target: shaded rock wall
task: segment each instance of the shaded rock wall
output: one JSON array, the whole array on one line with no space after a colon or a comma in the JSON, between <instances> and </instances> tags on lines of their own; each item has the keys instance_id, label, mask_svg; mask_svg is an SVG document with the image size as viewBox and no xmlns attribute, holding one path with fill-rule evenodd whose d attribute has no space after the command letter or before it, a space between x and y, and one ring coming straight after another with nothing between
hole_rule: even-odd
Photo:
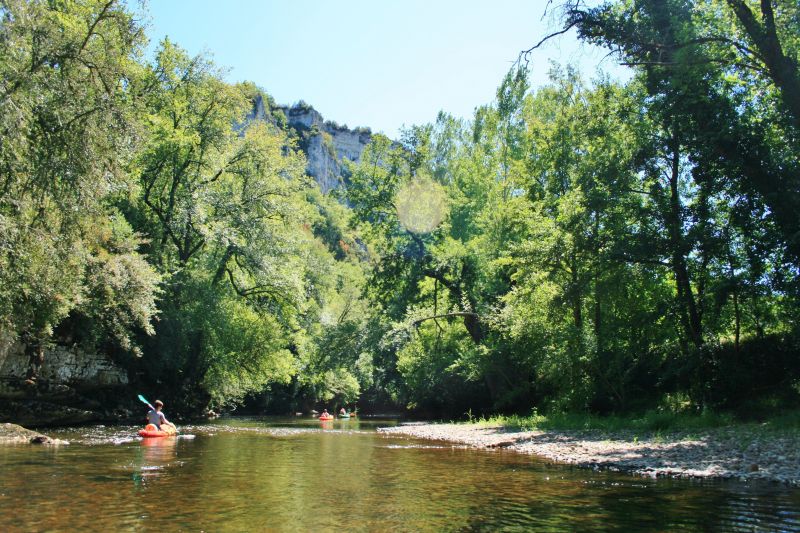
<instances>
[{"instance_id":1,"label":"shaded rock wall","mask_svg":"<svg viewBox=\"0 0 800 533\"><path fill-rule=\"evenodd\" d=\"M56 345L46 349L43 364L39 372L36 387L24 384L29 361L23 344L18 342L0 343L0 422L12 422L25 425L55 425L116 420L132 416L130 410L120 406L120 399L128 397L127 388L129 381L127 372L103 355L86 351L76 345L70 347Z\"/></svg>"},{"instance_id":2,"label":"shaded rock wall","mask_svg":"<svg viewBox=\"0 0 800 533\"><path fill-rule=\"evenodd\" d=\"M129 383L127 372L102 355L86 352L76 345L69 347L56 345L46 350L43 364L39 372L39 381L51 388L66 387L83 390L124 386ZM21 343L13 343L4 350L0 346L0 397L21 397L25 395L19 385L24 379L28 366L28 357Z\"/></svg>"}]
</instances>

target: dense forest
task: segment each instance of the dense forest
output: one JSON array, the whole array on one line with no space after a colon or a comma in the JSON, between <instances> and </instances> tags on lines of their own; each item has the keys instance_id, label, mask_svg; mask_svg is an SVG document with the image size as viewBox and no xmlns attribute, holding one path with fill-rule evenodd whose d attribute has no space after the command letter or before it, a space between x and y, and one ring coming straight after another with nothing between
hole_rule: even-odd
<instances>
[{"instance_id":1,"label":"dense forest","mask_svg":"<svg viewBox=\"0 0 800 533\"><path fill-rule=\"evenodd\" d=\"M47 346L70 341L102 353L130 371L132 386L157 393L186 413L237 406L284 412L346 403L448 416L472 413L549 411L632 412L649 409L756 411L795 406L800 398L800 13L796 0L616 0L588 6L577 0L558 6L562 29L605 48L634 73L628 82L586 78L569 66L533 64L529 49L500 81L495 98L464 121L441 112L432 123L410 127L395 141L377 133L358 162L346 162L344 186L324 195L305 171L304 141L269 95L251 83L230 83L214 63L166 39L146 55L145 27L121 0L0 0L0 344L21 341L31 359L25 386L34 391ZM549 69L550 83L533 90L529 84L530 69ZM252 118L257 99L268 106L266 121Z\"/></svg>"}]
</instances>

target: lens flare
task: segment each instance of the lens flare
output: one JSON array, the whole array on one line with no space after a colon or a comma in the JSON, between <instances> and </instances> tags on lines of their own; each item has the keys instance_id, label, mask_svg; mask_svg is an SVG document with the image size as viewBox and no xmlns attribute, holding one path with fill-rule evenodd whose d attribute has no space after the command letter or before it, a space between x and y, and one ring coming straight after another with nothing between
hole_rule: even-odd
<instances>
[{"instance_id":1,"label":"lens flare","mask_svg":"<svg viewBox=\"0 0 800 533\"><path fill-rule=\"evenodd\" d=\"M447 214L447 204L445 192L441 186L429 179L421 178L409 182L400 188L396 194L395 201L398 217L402 225L408 230L415 233L430 233L438 226Z\"/></svg>"}]
</instances>

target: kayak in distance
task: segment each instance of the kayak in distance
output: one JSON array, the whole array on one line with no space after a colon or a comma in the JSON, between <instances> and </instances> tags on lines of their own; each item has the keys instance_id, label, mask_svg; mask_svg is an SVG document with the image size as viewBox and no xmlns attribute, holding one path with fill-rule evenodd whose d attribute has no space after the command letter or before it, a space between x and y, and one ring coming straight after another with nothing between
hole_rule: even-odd
<instances>
[{"instance_id":1,"label":"kayak in distance","mask_svg":"<svg viewBox=\"0 0 800 533\"><path fill-rule=\"evenodd\" d=\"M142 437L147 438L153 438L174 436L177 435L177 431L175 427L171 426L165 426L165 429L159 429L153 424L147 424L143 430L139 430L138 434Z\"/></svg>"},{"instance_id":2,"label":"kayak in distance","mask_svg":"<svg viewBox=\"0 0 800 533\"><path fill-rule=\"evenodd\" d=\"M331 415L324 415L319 417L319 420L324 421L334 420L334 417Z\"/></svg>"}]
</instances>

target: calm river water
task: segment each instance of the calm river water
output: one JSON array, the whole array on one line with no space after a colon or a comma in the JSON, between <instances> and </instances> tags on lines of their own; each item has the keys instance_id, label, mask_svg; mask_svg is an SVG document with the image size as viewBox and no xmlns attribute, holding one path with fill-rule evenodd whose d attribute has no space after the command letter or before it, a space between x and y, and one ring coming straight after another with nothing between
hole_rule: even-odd
<instances>
[{"instance_id":1,"label":"calm river water","mask_svg":"<svg viewBox=\"0 0 800 533\"><path fill-rule=\"evenodd\" d=\"M233 418L206 425L183 427L180 438L138 440L133 427L94 427L59 430L50 434L73 441L70 447L0 446L0 514L3 531L93 530L98 531L418 531L733 530L800 531L800 490L776 485L653 479L560 466L513 452L476 450L379 434L375 428L396 423L388 420L356 420L321 423L312 419Z\"/></svg>"}]
</instances>

